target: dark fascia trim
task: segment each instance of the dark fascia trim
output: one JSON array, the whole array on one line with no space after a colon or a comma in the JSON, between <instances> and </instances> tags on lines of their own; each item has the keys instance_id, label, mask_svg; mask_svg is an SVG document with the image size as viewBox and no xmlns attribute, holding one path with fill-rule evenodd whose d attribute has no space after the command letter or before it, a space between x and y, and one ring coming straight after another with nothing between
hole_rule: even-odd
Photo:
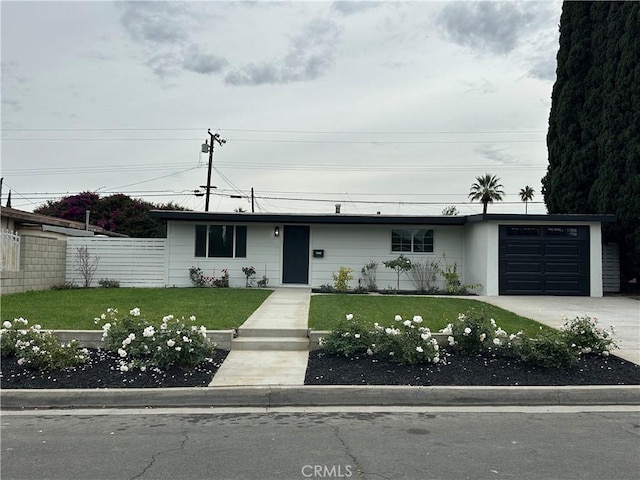
<instances>
[{"instance_id":1,"label":"dark fascia trim","mask_svg":"<svg viewBox=\"0 0 640 480\"><path fill-rule=\"evenodd\" d=\"M499 221L523 221L539 223L554 222L576 223L595 222L615 222L615 215L571 215L559 214L555 215L521 214L495 214L460 216L413 216L379 215L325 214L281 214L259 213L237 213L161 210L151 210L150 217L162 220L204 222L253 223L290 224L378 225L464 225L468 222Z\"/></svg>"},{"instance_id":2,"label":"dark fascia trim","mask_svg":"<svg viewBox=\"0 0 640 480\"><path fill-rule=\"evenodd\" d=\"M246 223L297 224L332 224L343 225L347 224L370 225L464 225L467 217L461 216L405 216L383 215L317 214L279 214L257 213L226 213L183 211L153 210L149 214L154 218L165 220L213 222Z\"/></svg>"},{"instance_id":3,"label":"dark fascia trim","mask_svg":"<svg viewBox=\"0 0 640 480\"><path fill-rule=\"evenodd\" d=\"M468 222L499 221L499 222L510 221L526 221L530 223L562 222L569 223L581 223L590 222L611 223L616 221L616 216L609 214L484 214L486 215L479 214L477 215L471 215L466 217Z\"/></svg>"}]
</instances>

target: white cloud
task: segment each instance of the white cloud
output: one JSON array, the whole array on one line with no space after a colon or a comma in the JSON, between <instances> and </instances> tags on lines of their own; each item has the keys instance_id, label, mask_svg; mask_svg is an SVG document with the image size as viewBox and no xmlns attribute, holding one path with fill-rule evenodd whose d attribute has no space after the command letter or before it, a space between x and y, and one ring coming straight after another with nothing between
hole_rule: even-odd
<instances>
[{"instance_id":1,"label":"white cloud","mask_svg":"<svg viewBox=\"0 0 640 480\"><path fill-rule=\"evenodd\" d=\"M324 19L314 19L306 25L291 41L287 55L283 58L276 61L256 63L250 63L231 70L225 77L226 83L233 85L283 84L294 82L315 80L320 77L331 68L334 62L335 54L340 35L340 29L334 22Z\"/></svg>"}]
</instances>

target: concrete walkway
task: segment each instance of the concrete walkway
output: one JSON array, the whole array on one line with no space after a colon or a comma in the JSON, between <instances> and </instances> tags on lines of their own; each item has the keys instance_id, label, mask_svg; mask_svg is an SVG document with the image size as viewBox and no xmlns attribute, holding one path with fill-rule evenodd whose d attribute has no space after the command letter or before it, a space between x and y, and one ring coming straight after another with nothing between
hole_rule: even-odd
<instances>
[{"instance_id":1,"label":"concrete walkway","mask_svg":"<svg viewBox=\"0 0 640 480\"><path fill-rule=\"evenodd\" d=\"M234 339L231 351L209 385L211 387L266 385L304 385L309 350L308 329L308 318L311 290L307 288L279 287L267 299L245 322L238 330L238 338Z\"/></svg>"},{"instance_id":2,"label":"concrete walkway","mask_svg":"<svg viewBox=\"0 0 640 480\"><path fill-rule=\"evenodd\" d=\"M477 297L467 297L488 303L510 311L552 327L558 328L564 324L563 315L571 319L580 316L588 316L597 318L601 327L606 328L614 325L614 333L613 337L619 348L613 352L616 356L640 365L640 301L624 297L575 297L553 296L479 296Z\"/></svg>"}]
</instances>

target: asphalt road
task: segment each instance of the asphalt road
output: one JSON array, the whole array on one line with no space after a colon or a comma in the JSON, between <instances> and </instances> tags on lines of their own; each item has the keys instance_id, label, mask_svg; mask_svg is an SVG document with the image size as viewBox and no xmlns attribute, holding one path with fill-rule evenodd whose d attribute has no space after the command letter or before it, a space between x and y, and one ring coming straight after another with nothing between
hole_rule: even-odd
<instances>
[{"instance_id":1,"label":"asphalt road","mask_svg":"<svg viewBox=\"0 0 640 480\"><path fill-rule=\"evenodd\" d=\"M586 479L637 480L640 475L640 409L628 407L534 407L445 409L441 408L406 408L401 411L386 412L370 409L269 410L207 409L2 412L1 445L1 480L24 479L261 479L345 478L377 480L392 479Z\"/></svg>"}]
</instances>

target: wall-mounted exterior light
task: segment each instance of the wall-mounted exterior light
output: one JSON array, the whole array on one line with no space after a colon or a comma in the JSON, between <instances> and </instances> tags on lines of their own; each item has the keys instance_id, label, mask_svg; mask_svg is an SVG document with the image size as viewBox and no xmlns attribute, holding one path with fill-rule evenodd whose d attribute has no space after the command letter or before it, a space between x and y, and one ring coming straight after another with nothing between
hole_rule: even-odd
<instances>
[{"instance_id":1,"label":"wall-mounted exterior light","mask_svg":"<svg viewBox=\"0 0 640 480\"><path fill-rule=\"evenodd\" d=\"M277 225L274 229L274 235L275 237L279 237L280 233L279 225L278 227Z\"/></svg>"}]
</instances>

